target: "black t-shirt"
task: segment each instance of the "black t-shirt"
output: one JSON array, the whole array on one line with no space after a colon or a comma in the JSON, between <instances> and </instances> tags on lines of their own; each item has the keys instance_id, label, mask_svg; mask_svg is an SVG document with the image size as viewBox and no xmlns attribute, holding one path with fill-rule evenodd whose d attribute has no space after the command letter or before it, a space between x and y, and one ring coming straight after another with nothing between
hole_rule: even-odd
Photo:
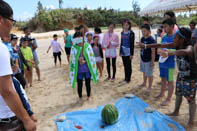
<instances>
[{"instance_id":1,"label":"black t-shirt","mask_svg":"<svg viewBox=\"0 0 197 131\"><path fill-rule=\"evenodd\" d=\"M193 58L186 56L177 56L176 60L179 71L178 74L178 79L182 79L183 78L187 80L189 79L190 80L196 80L197 78L197 65L195 61L195 60L194 56Z\"/></svg>"},{"instance_id":2,"label":"black t-shirt","mask_svg":"<svg viewBox=\"0 0 197 131\"><path fill-rule=\"evenodd\" d=\"M151 48L149 48L141 50L141 58L143 62L150 62L151 60L152 55L151 57L152 53L152 52ZM152 36L150 36L147 38L142 37L141 42L145 44L156 44L156 42Z\"/></svg>"}]
</instances>

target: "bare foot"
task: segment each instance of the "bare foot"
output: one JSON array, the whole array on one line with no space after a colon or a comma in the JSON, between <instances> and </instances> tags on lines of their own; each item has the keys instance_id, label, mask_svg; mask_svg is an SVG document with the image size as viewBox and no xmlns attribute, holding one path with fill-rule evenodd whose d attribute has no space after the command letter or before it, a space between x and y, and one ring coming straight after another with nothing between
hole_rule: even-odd
<instances>
[{"instance_id":1,"label":"bare foot","mask_svg":"<svg viewBox=\"0 0 197 131\"><path fill-rule=\"evenodd\" d=\"M139 86L141 88L147 87L146 86L146 85L144 83Z\"/></svg>"},{"instance_id":2,"label":"bare foot","mask_svg":"<svg viewBox=\"0 0 197 131\"><path fill-rule=\"evenodd\" d=\"M30 87L32 87L32 84L30 84Z\"/></svg>"},{"instance_id":3,"label":"bare foot","mask_svg":"<svg viewBox=\"0 0 197 131\"><path fill-rule=\"evenodd\" d=\"M79 98L79 103L81 107L83 104L83 99L81 98Z\"/></svg>"},{"instance_id":4,"label":"bare foot","mask_svg":"<svg viewBox=\"0 0 197 131\"><path fill-rule=\"evenodd\" d=\"M192 131L193 127L194 129L194 124L190 123L189 122L186 128L185 127L186 131Z\"/></svg>"},{"instance_id":5,"label":"bare foot","mask_svg":"<svg viewBox=\"0 0 197 131\"><path fill-rule=\"evenodd\" d=\"M165 96L160 94L159 95L154 97L157 101L159 99Z\"/></svg>"},{"instance_id":6,"label":"bare foot","mask_svg":"<svg viewBox=\"0 0 197 131\"><path fill-rule=\"evenodd\" d=\"M169 113L165 115L172 116L179 116L179 113L177 112L172 112L174 113Z\"/></svg>"},{"instance_id":7,"label":"bare foot","mask_svg":"<svg viewBox=\"0 0 197 131\"><path fill-rule=\"evenodd\" d=\"M148 95L149 96L151 92L151 89L149 88L147 89L146 90L146 95Z\"/></svg>"},{"instance_id":8,"label":"bare foot","mask_svg":"<svg viewBox=\"0 0 197 131\"><path fill-rule=\"evenodd\" d=\"M170 101L165 100L165 101L161 103L161 106L168 106L170 103Z\"/></svg>"}]
</instances>

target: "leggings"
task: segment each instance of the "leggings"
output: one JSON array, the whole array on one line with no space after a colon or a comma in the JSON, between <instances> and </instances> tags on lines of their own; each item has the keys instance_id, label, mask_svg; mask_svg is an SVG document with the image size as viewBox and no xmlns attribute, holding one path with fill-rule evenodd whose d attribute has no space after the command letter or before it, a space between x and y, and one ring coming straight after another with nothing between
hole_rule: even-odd
<instances>
[{"instance_id":1,"label":"leggings","mask_svg":"<svg viewBox=\"0 0 197 131\"><path fill-rule=\"evenodd\" d=\"M108 77L111 78L111 58L106 58L107 66ZM116 58L112 58L112 62L113 72L113 78L115 78L116 72Z\"/></svg>"},{"instance_id":2,"label":"leggings","mask_svg":"<svg viewBox=\"0 0 197 131\"><path fill-rule=\"evenodd\" d=\"M124 64L125 77L125 79L128 83L131 79L132 71L132 63L131 65L132 62L130 58L130 56L122 56L123 66Z\"/></svg>"},{"instance_id":3,"label":"leggings","mask_svg":"<svg viewBox=\"0 0 197 131\"><path fill-rule=\"evenodd\" d=\"M14 75L17 80L19 81L23 88L24 89L25 89L26 83L26 81L22 72Z\"/></svg>"},{"instance_id":4,"label":"leggings","mask_svg":"<svg viewBox=\"0 0 197 131\"><path fill-rule=\"evenodd\" d=\"M85 79L86 88L87 96L90 97L91 90L91 86L90 81L91 83L91 78L87 78L89 79ZM77 79L78 87L78 92L79 98L82 98L82 90L83 84L83 80Z\"/></svg>"},{"instance_id":5,"label":"leggings","mask_svg":"<svg viewBox=\"0 0 197 131\"><path fill-rule=\"evenodd\" d=\"M55 65L57 62L57 56L58 58L61 63L61 52L57 52L59 53L53 53Z\"/></svg>"}]
</instances>

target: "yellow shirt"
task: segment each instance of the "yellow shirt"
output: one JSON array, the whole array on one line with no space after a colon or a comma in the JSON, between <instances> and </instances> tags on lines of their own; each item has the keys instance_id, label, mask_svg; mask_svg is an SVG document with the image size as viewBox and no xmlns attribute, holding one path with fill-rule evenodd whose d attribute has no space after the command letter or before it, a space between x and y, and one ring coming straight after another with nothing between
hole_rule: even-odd
<instances>
[{"instance_id":1,"label":"yellow shirt","mask_svg":"<svg viewBox=\"0 0 197 131\"><path fill-rule=\"evenodd\" d=\"M29 47L23 48L25 47L22 47L20 48L23 55L26 60L33 60L33 56L32 49ZM28 62L28 65L31 66L32 66L32 63ZM26 66L24 65L25 70L26 68Z\"/></svg>"}]
</instances>

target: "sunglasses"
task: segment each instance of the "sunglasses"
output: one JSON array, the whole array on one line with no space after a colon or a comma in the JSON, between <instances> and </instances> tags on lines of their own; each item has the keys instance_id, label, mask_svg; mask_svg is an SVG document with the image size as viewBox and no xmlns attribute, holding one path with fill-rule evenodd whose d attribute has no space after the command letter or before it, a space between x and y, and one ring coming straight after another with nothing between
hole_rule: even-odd
<instances>
[{"instance_id":1,"label":"sunglasses","mask_svg":"<svg viewBox=\"0 0 197 131\"><path fill-rule=\"evenodd\" d=\"M15 23L16 25L16 20L13 19L7 16L1 15L3 17L11 21L12 21L14 27Z\"/></svg>"}]
</instances>

